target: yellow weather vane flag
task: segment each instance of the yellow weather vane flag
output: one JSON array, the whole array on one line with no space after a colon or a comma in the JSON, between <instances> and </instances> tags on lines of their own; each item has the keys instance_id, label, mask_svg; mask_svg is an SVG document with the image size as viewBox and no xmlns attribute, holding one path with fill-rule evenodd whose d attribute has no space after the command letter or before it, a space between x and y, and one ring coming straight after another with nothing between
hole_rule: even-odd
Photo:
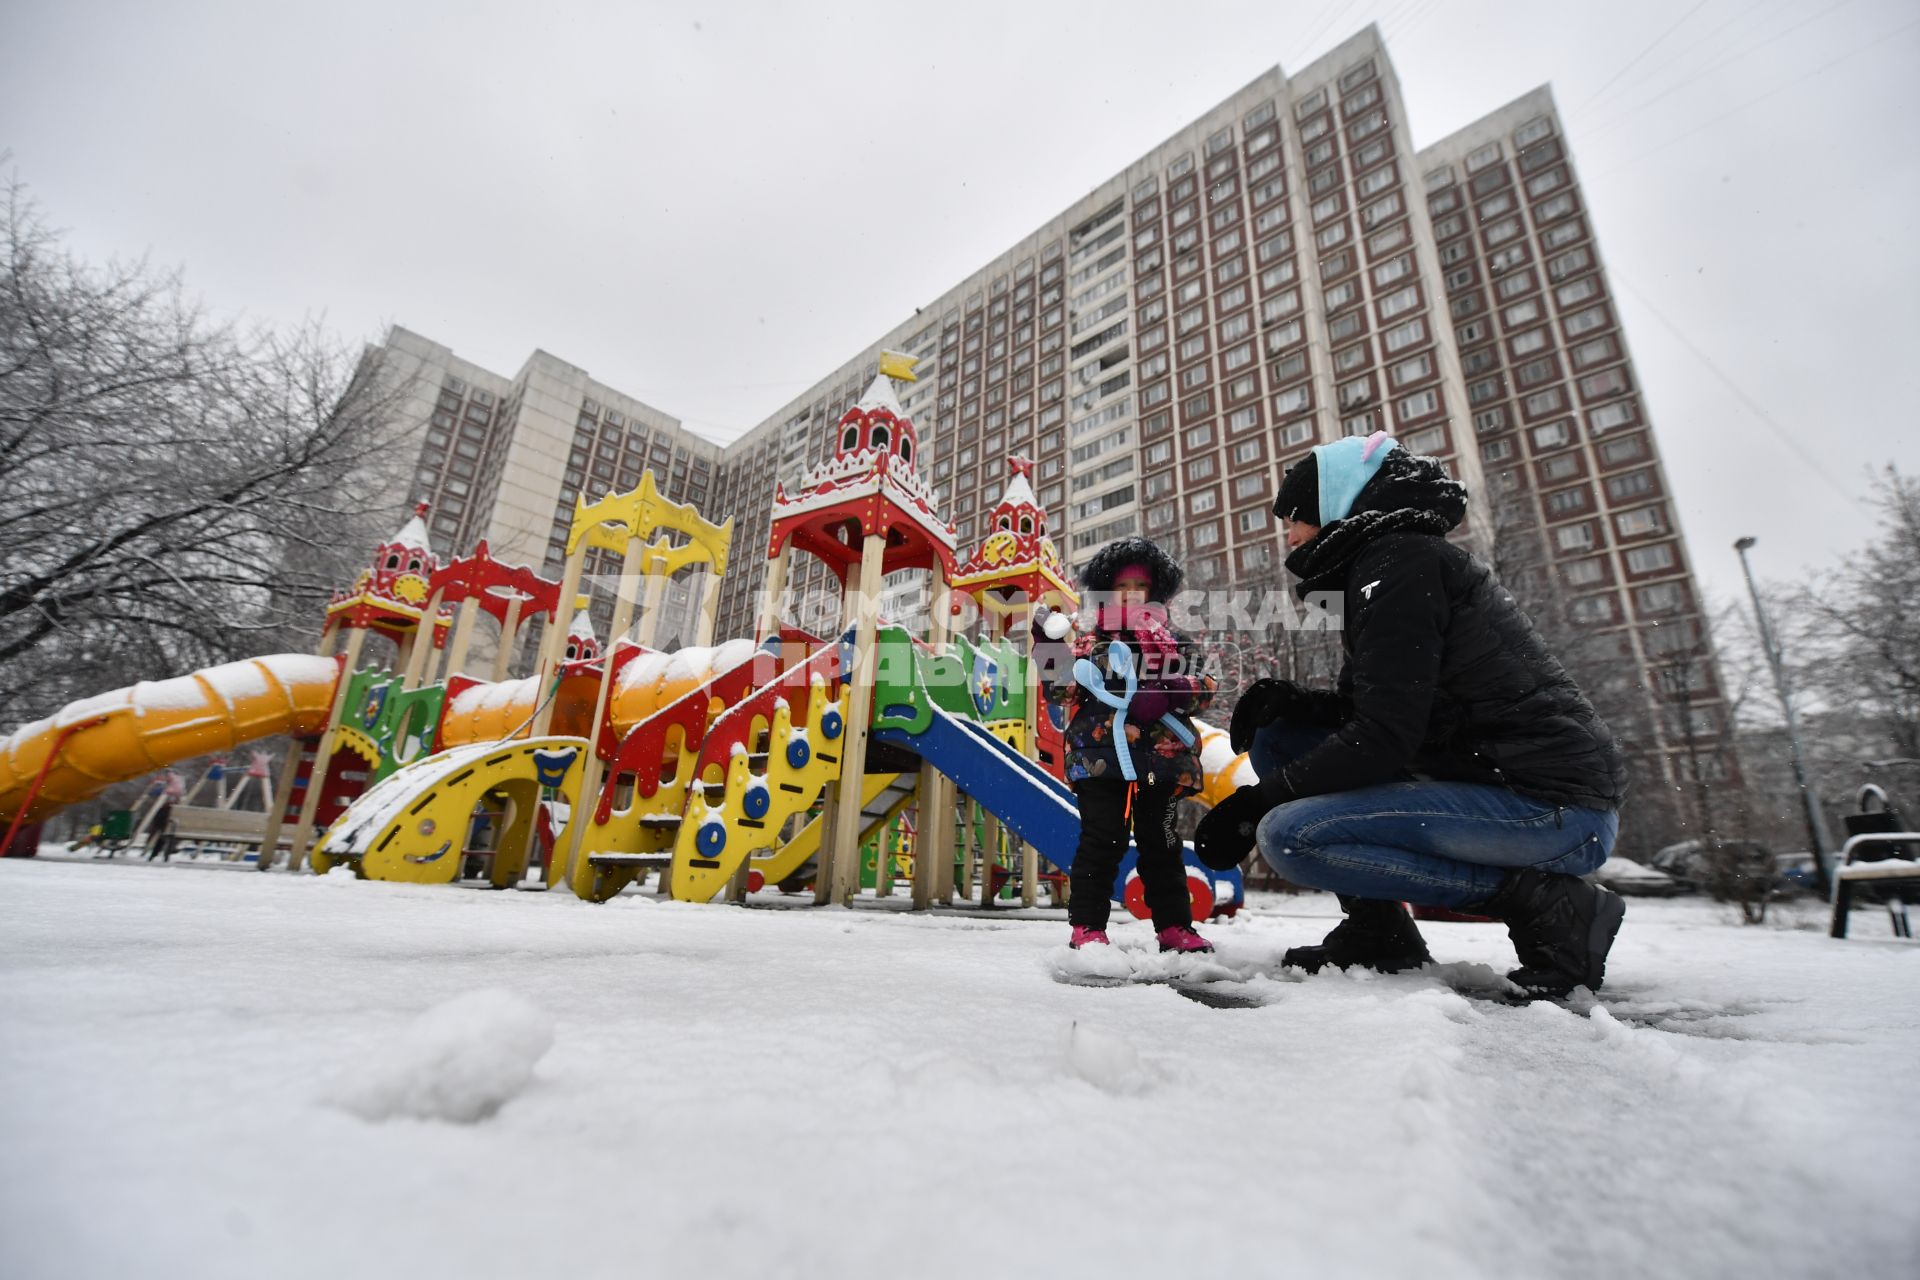
<instances>
[{"instance_id":1,"label":"yellow weather vane flag","mask_svg":"<svg viewBox=\"0 0 1920 1280\"><path fill-rule=\"evenodd\" d=\"M878 373L891 378L911 382L917 381L917 377L912 370L921 358L894 351L884 350L880 353Z\"/></svg>"}]
</instances>

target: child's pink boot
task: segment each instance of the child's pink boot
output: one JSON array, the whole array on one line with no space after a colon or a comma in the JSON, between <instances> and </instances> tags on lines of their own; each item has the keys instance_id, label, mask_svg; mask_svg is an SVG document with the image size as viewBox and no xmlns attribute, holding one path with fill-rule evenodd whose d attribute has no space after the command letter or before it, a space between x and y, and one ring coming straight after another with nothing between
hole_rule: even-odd
<instances>
[{"instance_id":1,"label":"child's pink boot","mask_svg":"<svg viewBox=\"0 0 1920 1280\"><path fill-rule=\"evenodd\" d=\"M1158 931L1157 938L1161 952L1190 953L1209 953L1214 950L1213 945L1188 926L1172 926Z\"/></svg>"},{"instance_id":2,"label":"child's pink boot","mask_svg":"<svg viewBox=\"0 0 1920 1280\"><path fill-rule=\"evenodd\" d=\"M1110 945L1110 940L1104 930L1075 925L1072 930L1069 946L1073 949L1079 949L1089 944Z\"/></svg>"}]
</instances>

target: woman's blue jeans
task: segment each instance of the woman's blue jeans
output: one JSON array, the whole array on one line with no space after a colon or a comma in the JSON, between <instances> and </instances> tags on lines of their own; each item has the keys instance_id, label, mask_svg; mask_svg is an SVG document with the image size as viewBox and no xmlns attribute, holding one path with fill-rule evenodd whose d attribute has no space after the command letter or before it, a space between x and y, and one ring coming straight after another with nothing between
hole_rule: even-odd
<instances>
[{"instance_id":1,"label":"woman's blue jeans","mask_svg":"<svg viewBox=\"0 0 1920 1280\"><path fill-rule=\"evenodd\" d=\"M1359 897L1459 909L1482 903L1498 890L1508 869L1526 867L1581 876L1594 870L1609 856L1618 832L1617 812L1549 804L1487 784L1409 778L1404 781L1303 798L1273 808L1258 825L1258 851L1281 877L1294 884ZM1248 755L1256 773L1264 778L1320 743L1330 731L1275 722L1258 732Z\"/></svg>"}]
</instances>

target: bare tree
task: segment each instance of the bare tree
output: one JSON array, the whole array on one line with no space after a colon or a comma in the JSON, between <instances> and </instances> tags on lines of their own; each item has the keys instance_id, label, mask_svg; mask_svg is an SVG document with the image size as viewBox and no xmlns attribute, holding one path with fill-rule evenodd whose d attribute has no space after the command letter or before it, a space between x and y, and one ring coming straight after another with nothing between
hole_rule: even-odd
<instances>
[{"instance_id":1,"label":"bare tree","mask_svg":"<svg viewBox=\"0 0 1920 1280\"><path fill-rule=\"evenodd\" d=\"M91 268L65 253L16 178L6 185L0 289L0 545L0 724L44 715L73 697L194 665L248 655L314 626L318 607L391 512L368 512L356 496L380 467L393 391L343 398L353 364L315 325L284 335L213 323L185 297L180 278L140 263Z\"/></svg>"},{"instance_id":2,"label":"bare tree","mask_svg":"<svg viewBox=\"0 0 1920 1280\"><path fill-rule=\"evenodd\" d=\"M1854 708L1862 721L1883 729L1898 756L1920 759L1920 482L1890 465L1874 479L1874 503L1882 513L1880 535L1841 565L1787 596L1786 616L1791 620L1795 649L1821 655L1799 678L1828 706Z\"/></svg>"}]
</instances>

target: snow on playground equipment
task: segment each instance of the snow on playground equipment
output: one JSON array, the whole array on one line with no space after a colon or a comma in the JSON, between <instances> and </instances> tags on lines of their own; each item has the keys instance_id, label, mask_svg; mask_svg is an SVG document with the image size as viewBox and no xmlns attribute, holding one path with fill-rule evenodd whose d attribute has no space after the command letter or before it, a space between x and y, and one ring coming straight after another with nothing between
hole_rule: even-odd
<instances>
[{"instance_id":1,"label":"snow on playground equipment","mask_svg":"<svg viewBox=\"0 0 1920 1280\"><path fill-rule=\"evenodd\" d=\"M278 734L315 732L324 727L340 667L331 659L312 655L279 654L221 665L169 680L140 683L68 705L52 717L22 726L0 742L0 818L40 819L63 807L89 799L110 785L212 753L231 751L248 742ZM32 783L44 768L45 775L36 792Z\"/></svg>"},{"instance_id":2,"label":"snow on playground equipment","mask_svg":"<svg viewBox=\"0 0 1920 1280\"><path fill-rule=\"evenodd\" d=\"M262 867L270 865L284 825L296 869L316 828L315 870L347 865L364 878L445 884L480 857L494 886L519 885L538 860L546 882L600 902L659 868L664 892L695 902L812 874L816 902L849 902L861 886L861 844L908 820L916 827L909 882L916 908L954 896L956 834L965 831L962 893L978 872L984 901L1017 866L1024 901L1034 902L1042 863L1064 872L1078 840L1078 812L1061 778L1060 713L1036 694L1023 644L1025 611L1039 601L1070 608L1075 600L1020 458L979 552L957 567L952 532L915 468L918 439L887 378L910 373L890 356L881 376L839 422L834 455L776 494L765 593L754 640L709 643L732 530L660 495L649 472L634 491L575 504L562 583L493 561L485 546L440 566L427 544L421 511L376 553L371 569L330 605L318 656L280 656L87 701L14 735L0 754L0 795L26 816L26 778L46 772L44 812L116 780L271 732L292 732L298 745L264 821ZM778 624L793 549L824 559L845 588L844 624L829 641ZM669 653L652 648L667 580L683 569L708 571L693 643ZM879 618L880 580L900 568L930 572L935 606L925 640ZM595 642L578 594L588 553L596 548L622 562L609 645ZM1199 725L1209 802L1230 791L1247 769L1212 726ZM489 680L465 671L479 612L501 626ZM510 678L519 628L538 615L549 618L530 676ZM1209 877L1195 865L1195 903L1238 901L1238 876ZM396 671L358 669L369 631L397 643ZM952 618L969 606L984 620L980 639L947 635ZM877 894L892 891L892 860L873 879ZM637 627L630 583L646 583ZM55 753L50 739L64 731L73 746Z\"/></svg>"}]
</instances>

